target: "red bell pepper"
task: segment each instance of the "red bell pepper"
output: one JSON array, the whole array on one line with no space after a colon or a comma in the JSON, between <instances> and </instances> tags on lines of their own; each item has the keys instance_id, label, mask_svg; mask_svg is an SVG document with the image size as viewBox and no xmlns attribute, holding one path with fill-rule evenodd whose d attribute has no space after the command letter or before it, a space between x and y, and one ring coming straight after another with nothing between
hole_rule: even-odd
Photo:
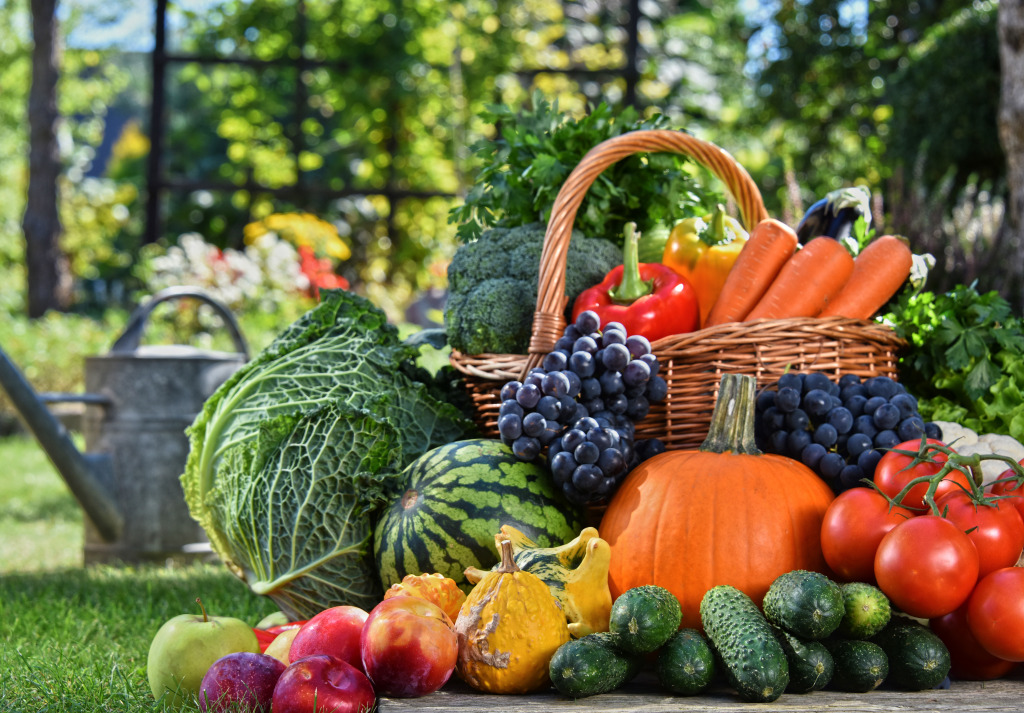
<instances>
[{"instance_id":1,"label":"red bell pepper","mask_svg":"<svg viewBox=\"0 0 1024 713\"><path fill-rule=\"evenodd\" d=\"M638 256L639 235L635 230L635 223L626 225L623 264L611 270L601 283L581 293L573 304L573 321L585 310L592 310L598 314L602 325L612 322L622 323L628 335L641 335L652 341L675 334L692 332L699 326L699 311L696 291L688 280L671 268L660 263L640 263Z\"/></svg>"}]
</instances>

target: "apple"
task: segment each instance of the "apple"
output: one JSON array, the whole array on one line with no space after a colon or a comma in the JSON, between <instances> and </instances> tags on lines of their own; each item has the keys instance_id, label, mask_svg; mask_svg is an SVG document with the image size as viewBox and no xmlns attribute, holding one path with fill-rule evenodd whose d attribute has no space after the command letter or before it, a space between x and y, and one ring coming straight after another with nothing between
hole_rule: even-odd
<instances>
[{"instance_id":1,"label":"apple","mask_svg":"<svg viewBox=\"0 0 1024 713\"><path fill-rule=\"evenodd\" d=\"M294 639L298 632L298 628L283 630L267 647L264 653L278 659L287 666L291 661L289 653Z\"/></svg>"},{"instance_id":2,"label":"apple","mask_svg":"<svg viewBox=\"0 0 1024 713\"><path fill-rule=\"evenodd\" d=\"M418 597L396 596L382 601L371 611L361 634L361 648L363 668L379 694L394 697L416 697L431 693L442 687L450 677L456 665L458 650L458 643L452 621L439 606Z\"/></svg>"},{"instance_id":3,"label":"apple","mask_svg":"<svg viewBox=\"0 0 1024 713\"><path fill-rule=\"evenodd\" d=\"M152 640L147 659L147 675L153 695L158 699L166 694L169 704L177 706L197 693L204 675L213 663L222 657L235 652L259 653L259 644L253 629L240 618L209 616L198 597L197 600L202 614L182 614L169 619L159 629Z\"/></svg>"},{"instance_id":4,"label":"apple","mask_svg":"<svg viewBox=\"0 0 1024 713\"><path fill-rule=\"evenodd\" d=\"M292 642L289 652L289 660L294 661L315 654L328 654L341 659L362 671L360 647L360 635L368 614L365 610L354 606L342 605L325 609L312 617L300 627Z\"/></svg>"},{"instance_id":5,"label":"apple","mask_svg":"<svg viewBox=\"0 0 1024 713\"><path fill-rule=\"evenodd\" d=\"M262 618L254 627L258 629L270 629L271 627L288 624L290 621L289 617L282 611L276 611Z\"/></svg>"},{"instance_id":6,"label":"apple","mask_svg":"<svg viewBox=\"0 0 1024 713\"><path fill-rule=\"evenodd\" d=\"M278 680L273 692L272 701L272 713L367 713L373 709L376 697L373 686L363 672L338 657L325 654L315 654L296 660L287 667Z\"/></svg>"},{"instance_id":7,"label":"apple","mask_svg":"<svg viewBox=\"0 0 1024 713\"><path fill-rule=\"evenodd\" d=\"M200 709L204 711L257 711L261 713L270 713L273 692L277 682L287 665L269 655L247 652L236 652L225 656L214 662L203 677L198 694Z\"/></svg>"}]
</instances>

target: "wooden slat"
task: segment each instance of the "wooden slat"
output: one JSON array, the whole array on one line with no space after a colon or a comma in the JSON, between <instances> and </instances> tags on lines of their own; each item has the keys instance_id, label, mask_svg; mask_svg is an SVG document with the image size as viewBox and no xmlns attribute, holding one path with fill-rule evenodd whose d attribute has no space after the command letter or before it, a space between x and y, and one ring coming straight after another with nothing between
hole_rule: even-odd
<instances>
[{"instance_id":1,"label":"wooden slat","mask_svg":"<svg viewBox=\"0 0 1024 713\"><path fill-rule=\"evenodd\" d=\"M987 682L954 681L948 689L908 692L885 687L864 694L823 691L803 695L786 694L770 704L753 704L742 702L734 692L721 688L696 697L679 697L665 694L650 674L644 674L617 691L574 701L552 691L528 695L505 696L477 693L459 681L451 681L441 691L424 697L411 699L380 699L378 713L556 713L563 710L578 713L634 713L638 711L657 713L732 711L784 711L788 713L818 713L822 711L867 712L896 711L917 712L930 711L956 713L984 712L988 713L1017 712L1024 710L1024 679L1019 676Z\"/></svg>"}]
</instances>

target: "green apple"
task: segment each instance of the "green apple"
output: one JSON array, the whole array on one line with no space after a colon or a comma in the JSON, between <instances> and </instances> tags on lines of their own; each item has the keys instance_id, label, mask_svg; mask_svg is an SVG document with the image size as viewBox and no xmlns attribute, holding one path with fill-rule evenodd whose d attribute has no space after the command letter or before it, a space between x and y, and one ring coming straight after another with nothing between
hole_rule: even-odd
<instances>
[{"instance_id":1,"label":"green apple","mask_svg":"<svg viewBox=\"0 0 1024 713\"><path fill-rule=\"evenodd\" d=\"M225 655L238 652L259 653L259 645L255 633L247 623L237 618L208 616L200 600L196 598L202 614L184 614L174 617L163 624L152 640L147 659L147 675L154 697L158 699L166 693L168 702L175 707L197 693L203 678L212 664Z\"/></svg>"},{"instance_id":2,"label":"green apple","mask_svg":"<svg viewBox=\"0 0 1024 713\"><path fill-rule=\"evenodd\" d=\"M288 616L283 611L277 611L266 616L255 625L255 628L260 629L268 629L273 626L277 626L287 624L291 622Z\"/></svg>"}]
</instances>

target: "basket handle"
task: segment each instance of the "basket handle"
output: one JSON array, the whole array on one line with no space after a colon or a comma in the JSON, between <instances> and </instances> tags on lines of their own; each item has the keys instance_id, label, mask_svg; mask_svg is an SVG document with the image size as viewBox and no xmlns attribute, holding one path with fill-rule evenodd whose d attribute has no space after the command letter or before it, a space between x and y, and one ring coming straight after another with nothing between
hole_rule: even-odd
<instances>
[{"instance_id":1,"label":"basket handle","mask_svg":"<svg viewBox=\"0 0 1024 713\"><path fill-rule=\"evenodd\" d=\"M546 231L541 255L538 282L538 295L527 359L522 375L539 364L545 354L549 353L565 328L564 311L567 301L565 294L565 273L568 249L575 217L588 189L604 169L623 158L642 152L675 152L691 157L707 168L726 185L731 196L736 200L745 226L748 230L768 216L759 190L747 171L725 150L682 131L670 130L635 130L606 140L591 148L567 178L556 197Z\"/></svg>"}]
</instances>

